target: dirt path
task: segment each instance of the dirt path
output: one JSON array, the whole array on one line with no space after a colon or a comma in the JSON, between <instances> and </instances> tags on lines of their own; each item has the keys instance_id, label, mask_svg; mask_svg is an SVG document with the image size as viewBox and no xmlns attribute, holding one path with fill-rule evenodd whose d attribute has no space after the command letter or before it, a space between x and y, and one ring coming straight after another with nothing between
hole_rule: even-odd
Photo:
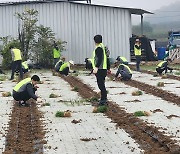
<instances>
[{"instance_id":1,"label":"dirt path","mask_svg":"<svg viewBox=\"0 0 180 154\"><path fill-rule=\"evenodd\" d=\"M109 109L106 115L110 118L115 122L116 122L118 127L123 129L131 135L131 137L135 139L140 145L143 150L145 150L145 153L156 153L156 150L158 154L162 153L173 153L178 151L180 147L176 145L170 138L170 137L165 136L155 128L151 126L149 126L141 120L137 118L136 118L131 114L127 113L115 103L110 101L109 105ZM82 97L86 98L88 95L88 98L97 95L91 88L86 85L76 78L72 77L68 76L70 77L62 77L64 80L68 82L71 86L76 87L74 86L79 87L79 93ZM86 91L86 94L83 93Z\"/></svg>"}]
</instances>

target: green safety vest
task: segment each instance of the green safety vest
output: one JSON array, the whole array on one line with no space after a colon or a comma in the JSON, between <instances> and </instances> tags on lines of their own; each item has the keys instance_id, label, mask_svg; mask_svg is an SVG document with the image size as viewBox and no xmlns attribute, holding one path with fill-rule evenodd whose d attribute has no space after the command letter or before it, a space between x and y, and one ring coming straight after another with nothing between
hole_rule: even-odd
<instances>
[{"instance_id":1,"label":"green safety vest","mask_svg":"<svg viewBox=\"0 0 180 154\"><path fill-rule=\"evenodd\" d=\"M90 61L92 63L93 60L89 58L88 57L88 61Z\"/></svg>"},{"instance_id":2,"label":"green safety vest","mask_svg":"<svg viewBox=\"0 0 180 154\"><path fill-rule=\"evenodd\" d=\"M124 57L120 57L120 59L124 62L128 62L126 58Z\"/></svg>"},{"instance_id":3,"label":"green safety vest","mask_svg":"<svg viewBox=\"0 0 180 154\"><path fill-rule=\"evenodd\" d=\"M134 45L134 52L135 56L140 56L141 54L141 49L137 49Z\"/></svg>"},{"instance_id":4,"label":"green safety vest","mask_svg":"<svg viewBox=\"0 0 180 154\"><path fill-rule=\"evenodd\" d=\"M132 72L130 68L126 65L125 64L121 64L118 66L124 66L125 67L125 71L126 70L130 73L128 74L132 74Z\"/></svg>"},{"instance_id":5,"label":"green safety vest","mask_svg":"<svg viewBox=\"0 0 180 154\"><path fill-rule=\"evenodd\" d=\"M103 60L99 67L99 69L107 69L107 55L106 54L104 45L101 43L97 46L96 47L94 51L93 52L92 63L93 69L94 69L96 65L97 57L95 53L95 51L98 47L101 47L103 50Z\"/></svg>"},{"instance_id":6,"label":"green safety vest","mask_svg":"<svg viewBox=\"0 0 180 154\"><path fill-rule=\"evenodd\" d=\"M29 83L31 83L31 78L27 78L21 81L15 86L13 90L17 92L24 92L22 91L26 90L26 85Z\"/></svg>"},{"instance_id":7,"label":"green safety vest","mask_svg":"<svg viewBox=\"0 0 180 154\"><path fill-rule=\"evenodd\" d=\"M22 60L21 53L22 52L18 49L12 49L12 51L14 54L14 61L21 60Z\"/></svg>"},{"instance_id":8,"label":"green safety vest","mask_svg":"<svg viewBox=\"0 0 180 154\"><path fill-rule=\"evenodd\" d=\"M156 66L158 67L162 67L164 63L168 62L167 61L163 61L161 62Z\"/></svg>"},{"instance_id":9,"label":"green safety vest","mask_svg":"<svg viewBox=\"0 0 180 154\"><path fill-rule=\"evenodd\" d=\"M57 50L55 47L53 50L53 54L54 58L60 58L60 50Z\"/></svg>"},{"instance_id":10,"label":"green safety vest","mask_svg":"<svg viewBox=\"0 0 180 154\"><path fill-rule=\"evenodd\" d=\"M59 70L60 71L62 71L66 68L70 66L70 64L71 63L67 62L63 64L62 64Z\"/></svg>"},{"instance_id":11,"label":"green safety vest","mask_svg":"<svg viewBox=\"0 0 180 154\"><path fill-rule=\"evenodd\" d=\"M22 62L22 67L23 65L24 69L28 69L28 66L26 62Z\"/></svg>"}]
</instances>

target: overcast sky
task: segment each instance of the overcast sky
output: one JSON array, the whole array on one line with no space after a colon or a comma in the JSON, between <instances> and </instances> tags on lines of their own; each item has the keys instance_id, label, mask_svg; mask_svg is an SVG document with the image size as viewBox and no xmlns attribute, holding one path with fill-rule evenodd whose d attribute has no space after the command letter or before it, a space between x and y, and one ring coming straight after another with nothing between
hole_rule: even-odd
<instances>
[{"instance_id":1,"label":"overcast sky","mask_svg":"<svg viewBox=\"0 0 180 154\"><path fill-rule=\"evenodd\" d=\"M180 1L180 0L92 0L92 3L104 4L108 5L112 5L124 7L131 7L144 9L149 11L153 11L158 9L164 6L166 6L170 4L175 2Z\"/></svg>"},{"instance_id":2,"label":"overcast sky","mask_svg":"<svg viewBox=\"0 0 180 154\"><path fill-rule=\"evenodd\" d=\"M180 1L180 0L91 0L93 4L94 3L99 4L110 5L124 7L131 7L144 9L149 11L153 11L158 9L164 6L166 6L177 1ZM0 0L0 2L13 1L32 1L30 0Z\"/></svg>"}]
</instances>

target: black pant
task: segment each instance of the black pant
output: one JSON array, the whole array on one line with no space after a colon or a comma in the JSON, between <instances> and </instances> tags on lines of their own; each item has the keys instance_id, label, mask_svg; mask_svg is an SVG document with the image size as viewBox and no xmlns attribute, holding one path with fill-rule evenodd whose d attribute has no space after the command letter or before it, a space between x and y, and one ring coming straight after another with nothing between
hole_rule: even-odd
<instances>
[{"instance_id":1,"label":"black pant","mask_svg":"<svg viewBox=\"0 0 180 154\"><path fill-rule=\"evenodd\" d=\"M67 76L69 73L69 67L67 67L62 71L60 71L60 74L63 74Z\"/></svg>"},{"instance_id":2,"label":"black pant","mask_svg":"<svg viewBox=\"0 0 180 154\"><path fill-rule=\"evenodd\" d=\"M123 70L120 71L120 73L123 81L124 80L130 80L132 76L132 74L130 74Z\"/></svg>"},{"instance_id":3,"label":"black pant","mask_svg":"<svg viewBox=\"0 0 180 154\"><path fill-rule=\"evenodd\" d=\"M19 93L13 90L13 98L17 101L22 101L23 99L24 102L30 99L32 97L27 93L29 92L25 91ZM34 88L34 92L35 94L35 90Z\"/></svg>"},{"instance_id":4,"label":"black pant","mask_svg":"<svg viewBox=\"0 0 180 154\"><path fill-rule=\"evenodd\" d=\"M169 70L172 71L174 69L167 67L159 67L155 69L157 70L156 71L161 75L164 70L165 72L166 74L168 69Z\"/></svg>"},{"instance_id":5,"label":"black pant","mask_svg":"<svg viewBox=\"0 0 180 154\"><path fill-rule=\"evenodd\" d=\"M14 61L12 64L12 67L11 80L14 79L14 74L16 70L20 72L20 79L23 79L23 75L22 66L22 60L16 60L18 61Z\"/></svg>"},{"instance_id":6,"label":"black pant","mask_svg":"<svg viewBox=\"0 0 180 154\"><path fill-rule=\"evenodd\" d=\"M105 85L105 78L107 74L107 70L105 69L98 69L97 74L96 72L96 76L98 87L101 91L101 100L107 100L107 93Z\"/></svg>"},{"instance_id":7,"label":"black pant","mask_svg":"<svg viewBox=\"0 0 180 154\"><path fill-rule=\"evenodd\" d=\"M136 57L136 70L139 71L140 71L140 68L141 56L139 55L134 57Z\"/></svg>"}]
</instances>

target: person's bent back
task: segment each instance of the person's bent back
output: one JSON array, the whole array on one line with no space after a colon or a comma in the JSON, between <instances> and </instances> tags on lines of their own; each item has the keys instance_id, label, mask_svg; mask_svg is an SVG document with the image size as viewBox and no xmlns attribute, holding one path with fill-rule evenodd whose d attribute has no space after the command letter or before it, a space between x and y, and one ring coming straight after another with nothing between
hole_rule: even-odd
<instances>
[{"instance_id":1,"label":"person's bent back","mask_svg":"<svg viewBox=\"0 0 180 154\"><path fill-rule=\"evenodd\" d=\"M36 85L40 80L40 79L37 75L33 75L31 78L27 78L19 82L13 89L13 98L17 101L19 101L19 104L26 104L26 101L30 99L30 98L34 98L32 99L37 100L38 97L35 94L36 89L37 91L37 87Z\"/></svg>"}]
</instances>

